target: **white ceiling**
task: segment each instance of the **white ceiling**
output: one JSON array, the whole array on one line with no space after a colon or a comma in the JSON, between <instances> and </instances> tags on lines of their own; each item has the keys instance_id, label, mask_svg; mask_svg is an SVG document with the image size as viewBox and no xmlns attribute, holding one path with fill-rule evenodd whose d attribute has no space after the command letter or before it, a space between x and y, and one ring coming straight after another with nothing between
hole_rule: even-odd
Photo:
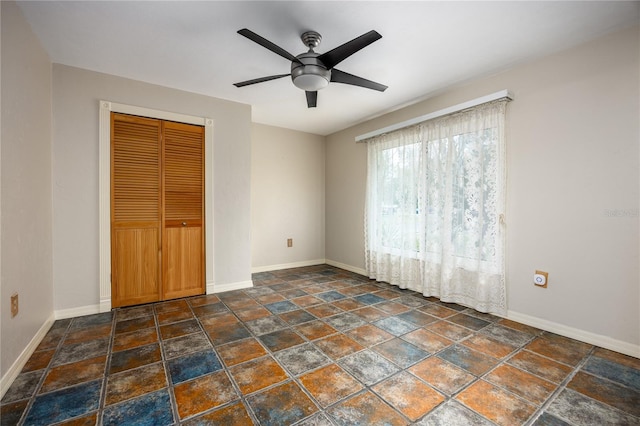
<instances>
[{"instance_id":1,"label":"white ceiling","mask_svg":"<svg viewBox=\"0 0 640 426\"><path fill-rule=\"evenodd\" d=\"M370 118L426 98L454 84L506 69L514 65L576 45L623 27L637 24L640 18L640 2L543 2L331 1L174 1L170 2L148 1L20 1L19 5L53 62L93 70L252 105L253 121L323 135L329 134ZM307 109L304 93L285 78L236 89L232 83L270 75L289 73L289 61L236 33L246 27L295 55L307 51L298 37L306 30L318 31L324 39L316 52L323 53L373 29L382 34L382 38L340 63L338 69L390 86L384 93L334 82L318 93L318 108Z\"/></svg>"}]
</instances>

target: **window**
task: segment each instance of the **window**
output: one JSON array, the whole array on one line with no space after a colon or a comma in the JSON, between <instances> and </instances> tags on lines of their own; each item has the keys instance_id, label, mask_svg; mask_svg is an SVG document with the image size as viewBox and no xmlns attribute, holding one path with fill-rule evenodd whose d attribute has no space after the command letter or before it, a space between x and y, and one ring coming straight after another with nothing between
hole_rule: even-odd
<instances>
[{"instance_id":1,"label":"window","mask_svg":"<svg viewBox=\"0 0 640 426\"><path fill-rule=\"evenodd\" d=\"M418 251L419 243L418 224L421 212L419 203L418 184L419 175L417 171L422 159L421 144L415 143L397 147L387 148L382 150L377 166L380 173L377 189L381 197L378 206L380 210L381 247L390 251L397 250Z\"/></svg>"},{"instance_id":2,"label":"window","mask_svg":"<svg viewBox=\"0 0 640 426\"><path fill-rule=\"evenodd\" d=\"M495 248L500 235L496 231L502 211L496 211L497 181L496 165L498 147L497 132L494 128L472 133L454 135L449 142L440 140L427 143L426 181L427 195L425 200L428 212L426 230L427 252L438 253L443 250L443 244L450 243L455 257L495 264L497 254ZM452 229L445 238L430 238L429 235L442 235L447 225ZM446 213L447 195L442 191L450 191L450 213ZM451 181L450 189L440 183L447 178ZM448 168L446 163L450 160L452 165Z\"/></svg>"},{"instance_id":3,"label":"window","mask_svg":"<svg viewBox=\"0 0 640 426\"><path fill-rule=\"evenodd\" d=\"M497 101L368 140L368 171L366 217L366 266L370 277L452 302L460 303L480 310L501 313L505 311L504 271L504 234L501 220L504 210L504 117L506 101Z\"/></svg>"}]
</instances>

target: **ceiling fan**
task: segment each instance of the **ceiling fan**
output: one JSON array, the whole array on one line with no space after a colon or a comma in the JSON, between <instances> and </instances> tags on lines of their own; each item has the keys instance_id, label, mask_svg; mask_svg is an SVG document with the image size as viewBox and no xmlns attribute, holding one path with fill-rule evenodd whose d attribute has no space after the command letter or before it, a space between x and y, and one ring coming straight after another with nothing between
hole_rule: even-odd
<instances>
[{"instance_id":1,"label":"ceiling fan","mask_svg":"<svg viewBox=\"0 0 640 426\"><path fill-rule=\"evenodd\" d=\"M306 31L301 36L303 44L309 48L308 52L295 56L275 44L255 33L245 28L238 31L238 33L273 52L291 61L291 72L287 74L280 74L234 83L235 87L242 87L254 84L291 76L294 85L306 92L307 104L309 108L316 107L317 103L317 91L324 88L331 82L353 85L380 91L386 90L387 86L338 70L335 66L358 51L381 38L380 34L372 30L323 54L318 54L313 50L319 46L322 36L314 31Z\"/></svg>"}]
</instances>

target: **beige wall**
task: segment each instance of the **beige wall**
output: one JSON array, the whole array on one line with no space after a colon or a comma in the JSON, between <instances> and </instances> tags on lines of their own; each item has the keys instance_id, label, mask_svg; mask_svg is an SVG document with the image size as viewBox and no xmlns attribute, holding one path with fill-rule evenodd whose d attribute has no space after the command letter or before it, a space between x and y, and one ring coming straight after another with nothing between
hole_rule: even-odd
<instances>
[{"instance_id":1,"label":"beige wall","mask_svg":"<svg viewBox=\"0 0 640 426\"><path fill-rule=\"evenodd\" d=\"M249 282L251 278L251 249L250 186L251 164L251 115L250 106L58 64L53 65L53 113L54 121L53 146L53 269L55 296L54 306L56 310L94 306L99 304L98 149L99 99L118 103L188 115L214 118L213 181L204 184L213 186L213 223L207 217L207 227L213 226L214 247L207 247L207 259L213 257L214 285L230 285Z\"/></svg>"},{"instance_id":2,"label":"beige wall","mask_svg":"<svg viewBox=\"0 0 640 426\"><path fill-rule=\"evenodd\" d=\"M4 381L6 373L39 330L53 314L52 253L52 225L51 220L52 202L51 159L51 64L48 56L32 32L15 3L3 1L1 5L1 105L1 207L1 269L0 312L1 317L0 342L1 375ZM17 291L19 295L19 314L12 319L10 313L10 296Z\"/></svg>"},{"instance_id":3,"label":"beige wall","mask_svg":"<svg viewBox=\"0 0 640 426\"><path fill-rule=\"evenodd\" d=\"M604 37L582 46L450 90L439 96L327 137L326 202L326 258L363 269L363 215L366 169L366 147L353 141L358 135L504 89L510 90L516 99L507 107L508 180L507 201L507 284L510 315L524 319L533 318L541 324L548 322L559 331L566 327L574 334L584 332L586 337L607 336L618 346L637 351L640 343L639 244L639 141L640 91L639 32L638 27ZM532 278L535 269L549 271L549 288L534 288Z\"/></svg>"},{"instance_id":4,"label":"beige wall","mask_svg":"<svg viewBox=\"0 0 640 426\"><path fill-rule=\"evenodd\" d=\"M258 124L252 124L252 137L251 197L252 207L252 265L254 270L258 271L315 262L325 260L324 248L325 230L324 226L325 194L325 138L321 136ZM293 238L293 247L288 248L285 241L289 238Z\"/></svg>"}]
</instances>

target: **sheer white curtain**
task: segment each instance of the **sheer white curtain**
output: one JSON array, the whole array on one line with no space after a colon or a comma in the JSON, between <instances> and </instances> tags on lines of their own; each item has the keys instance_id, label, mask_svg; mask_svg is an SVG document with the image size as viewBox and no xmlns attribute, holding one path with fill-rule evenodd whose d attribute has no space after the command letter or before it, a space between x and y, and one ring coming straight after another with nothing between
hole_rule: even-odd
<instances>
[{"instance_id":1,"label":"sheer white curtain","mask_svg":"<svg viewBox=\"0 0 640 426\"><path fill-rule=\"evenodd\" d=\"M505 161L504 123L506 101L496 101L368 140L368 170L365 218L365 243L366 269L371 278L420 292L426 296L435 296L446 302L455 302L481 311L506 314L504 255Z\"/></svg>"}]
</instances>

